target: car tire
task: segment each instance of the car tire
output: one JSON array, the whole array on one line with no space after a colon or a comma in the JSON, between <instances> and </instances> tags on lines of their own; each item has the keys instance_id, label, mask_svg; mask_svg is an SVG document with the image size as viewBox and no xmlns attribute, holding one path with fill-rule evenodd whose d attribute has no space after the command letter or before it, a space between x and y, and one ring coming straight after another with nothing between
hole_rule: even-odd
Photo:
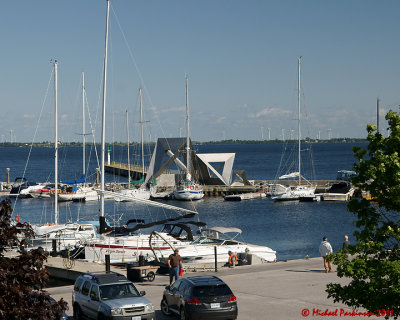
<instances>
[{"instance_id":1,"label":"car tire","mask_svg":"<svg viewBox=\"0 0 400 320\"><path fill-rule=\"evenodd\" d=\"M190 320L190 318L187 314L186 316L186 313L183 307L181 307L180 312L180 320Z\"/></svg>"},{"instance_id":2,"label":"car tire","mask_svg":"<svg viewBox=\"0 0 400 320\"><path fill-rule=\"evenodd\" d=\"M105 320L105 316L104 315L100 313L97 318L97 320Z\"/></svg>"},{"instance_id":3,"label":"car tire","mask_svg":"<svg viewBox=\"0 0 400 320\"><path fill-rule=\"evenodd\" d=\"M82 312L79 306L79 305L74 304L76 305L73 306L73 316L74 320L81 320L83 319L82 314Z\"/></svg>"},{"instance_id":4,"label":"car tire","mask_svg":"<svg viewBox=\"0 0 400 320\"><path fill-rule=\"evenodd\" d=\"M170 316L171 314L171 310L170 312L169 307L165 297L164 296L161 302L161 305L160 305L162 313L167 316Z\"/></svg>"}]
</instances>

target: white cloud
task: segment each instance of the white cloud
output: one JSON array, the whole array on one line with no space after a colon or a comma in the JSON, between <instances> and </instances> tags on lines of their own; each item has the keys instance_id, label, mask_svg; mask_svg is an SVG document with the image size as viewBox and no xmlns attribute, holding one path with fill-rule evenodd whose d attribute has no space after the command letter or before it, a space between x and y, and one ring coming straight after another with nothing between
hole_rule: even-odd
<instances>
[{"instance_id":1,"label":"white cloud","mask_svg":"<svg viewBox=\"0 0 400 320\"><path fill-rule=\"evenodd\" d=\"M23 114L23 118L26 119L32 119L36 118L36 115L34 114Z\"/></svg>"},{"instance_id":2,"label":"white cloud","mask_svg":"<svg viewBox=\"0 0 400 320\"><path fill-rule=\"evenodd\" d=\"M290 115L293 113L290 111L278 108L266 108L256 113L251 113L249 114L249 118L254 118L273 117L278 117Z\"/></svg>"}]
</instances>

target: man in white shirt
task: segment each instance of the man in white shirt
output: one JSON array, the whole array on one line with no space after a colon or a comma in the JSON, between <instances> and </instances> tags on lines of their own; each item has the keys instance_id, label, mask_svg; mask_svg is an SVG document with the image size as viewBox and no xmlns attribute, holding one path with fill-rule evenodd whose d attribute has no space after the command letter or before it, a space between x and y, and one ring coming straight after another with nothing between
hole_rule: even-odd
<instances>
[{"instance_id":1,"label":"man in white shirt","mask_svg":"<svg viewBox=\"0 0 400 320\"><path fill-rule=\"evenodd\" d=\"M321 242L319 247L319 251L323 259L324 265L326 272L326 273L331 272L333 272L332 267L332 261L327 261L326 258L327 255L333 253L333 251L332 247L328 241L327 237L325 235L323 238L323 241Z\"/></svg>"}]
</instances>

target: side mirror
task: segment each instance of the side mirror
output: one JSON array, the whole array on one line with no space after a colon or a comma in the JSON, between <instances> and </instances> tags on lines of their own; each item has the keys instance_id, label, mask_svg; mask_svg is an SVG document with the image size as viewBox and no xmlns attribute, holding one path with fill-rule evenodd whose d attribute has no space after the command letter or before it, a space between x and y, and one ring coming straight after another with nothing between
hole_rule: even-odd
<instances>
[{"instance_id":1,"label":"side mirror","mask_svg":"<svg viewBox=\"0 0 400 320\"><path fill-rule=\"evenodd\" d=\"M147 293L144 291L140 291L140 295L143 296Z\"/></svg>"}]
</instances>

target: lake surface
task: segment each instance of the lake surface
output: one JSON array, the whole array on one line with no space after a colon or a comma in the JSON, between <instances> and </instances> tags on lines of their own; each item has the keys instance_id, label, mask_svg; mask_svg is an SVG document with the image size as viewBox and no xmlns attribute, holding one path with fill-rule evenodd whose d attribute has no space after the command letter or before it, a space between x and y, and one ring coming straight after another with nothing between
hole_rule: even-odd
<instances>
[{"instance_id":1,"label":"lake surface","mask_svg":"<svg viewBox=\"0 0 400 320\"><path fill-rule=\"evenodd\" d=\"M277 251L277 260L283 260L303 258L307 255L311 257L319 256L318 247L323 236L327 236L335 251L340 248L346 233L352 241L354 215L348 212L346 203L332 202L301 203L297 202L274 203L270 198L237 202L226 202L220 197L208 197L193 203L188 203L170 200L168 204L194 209L199 212L199 220L206 222L210 226L239 227L242 231L242 239L248 242L268 246ZM245 169L248 179L275 179L285 146L279 142L275 144L235 144L201 145L195 146L197 153L236 153L234 169ZM23 176L32 181L54 181L54 149L50 148L2 147L0 151L0 181L6 181L6 168L10 168L10 180ZM366 147L366 143L316 143L312 145L313 162L316 179L335 179L337 170L351 170L354 162L352 146L356 145ZM174 214L163 209L128 203L116 203L109 199L105 204L106 216L108 220L122 223L131 218L140 218L148 221L165 218ZM14 212L20 216L22 221L28 221L34 223L52 222L54 209L53 201L49 199L19 199L16 203L13 199ZM59 179L68 180L81 177L82 168L82 147L60 147L59 152ZM80 220L98 220L99 203L93 201L87 203L61 203L59 207L60 222ZM94 148L87 147L88 180L94 182L97 165ZM127 149L116 145L111 152L111 160L126 162ZM132 162L139 163L140 156L135 151L136 147L132 147L129 153L137 155L132 157ZM125 181L120 177L116 177L106 174L106 181ZM151 155L152 150L148 149L145 153ZM303 167L307 170L306 160Z\"/></svg>"}]
</instances>

